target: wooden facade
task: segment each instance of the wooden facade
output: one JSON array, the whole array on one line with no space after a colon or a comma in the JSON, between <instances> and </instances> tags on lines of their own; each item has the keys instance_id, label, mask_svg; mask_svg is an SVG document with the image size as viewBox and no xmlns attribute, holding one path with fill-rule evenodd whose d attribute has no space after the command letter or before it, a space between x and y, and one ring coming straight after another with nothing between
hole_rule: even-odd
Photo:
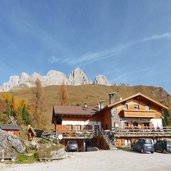
<instances>
[{"instance_id":1,"label":"wooden facade","mask_svg":"<svg viewBox=\"0 0 171 171\"><path fill-rule=\"evenodd\" d=\"M163 111L168 109L167 107L140 93L137 94L122 100L115 102L109 98L110 104L103 108L99 108L95 107L91 108L78 106L54 106L52 118L52 122L55 126L55 130L59 133L66 133L69 138L73 138L82 139L83 137L86 139L90 139L94 137L93 134L97 130L104 130L109 131L114 133L113 136L114 136L116 145L122 146L124 142L129 145L132 140L139 137L150 137L150 136L145 133L148 131L155 131L163 129L162 123ZM100 141L102 137L98 137L98 141L101 145L106 143ZM84 135L89 132L92 135ZM133 137L133 134L129 134L131 132L133 133L136 132ZM139 132L141 133L141 135L135 134ZM161 134L157 137L161 139ZM151 134L151 138L155 136Z\"/></svg>"},{"instance_id":2,"label":"wooden facade","mask_svg":"<svg viewBox=\"0 0 171 171\"><path fill-rule=\"evenodd\" d=\"M104 129L110 129L110 130L118 128L121 129L131 128L133 129L137 128L142 129L146 128L150 129L159 127L162 128L162 123L163 111L168 109L167 107L139 93L135 95L115 103L111 104L110 104L103 109L96 113L94 117L99 117L101 122L103 130Z\"/></svg>"},{"instance_id":3,"label":"wooden facade","mask_svg":"<svg viewBox=\"0 0 171 171\"><path fill-rule=\"evenodd\" d=\"M53 110L52 123L54 123L55 127L55 129L57 132L66 131L74 131L78 132L93 131L97 128L101 128L101 123L98 118L94 117L92 117L94 114L99 109L92 107L86 107L86 109L83 105L83 107L79 106L54 106Z\"/></svg>"},{"instance_id":4,"label":"wooden facade","mask_svg":"<svg viewBox=\"0 0 171 171\"><path fill-rule=\"evenodd\" d=\"M135 139L140 137L142 138L146 138L159 139L163 137L169 139L171 138L171 131L170 129L168 134L163 131L162 119L164 110L168 110L168 108L167 107L140 93L137 94L127 98L120 101L114 102L108 105L104 108L96 113L93 117L97 117L100 118L101 125L104 130L108 129L113 132L113 135L115 139L115 145L119 147L124 146L130 145L131 142Z\"/></svg>"},{"instance_id":5,"label":"wooden facade","mask_svg":"<svg viewBox=\"0 0 171 171\"><path fill-rule=\"evenodd\" d=\"M8 132L10 134L14 134L12 135L19 136L20 134L20 130L21 130L23 129L19 126L11 125L1 125L0 128L4 131Z\"/></svg>"}]
</instances>

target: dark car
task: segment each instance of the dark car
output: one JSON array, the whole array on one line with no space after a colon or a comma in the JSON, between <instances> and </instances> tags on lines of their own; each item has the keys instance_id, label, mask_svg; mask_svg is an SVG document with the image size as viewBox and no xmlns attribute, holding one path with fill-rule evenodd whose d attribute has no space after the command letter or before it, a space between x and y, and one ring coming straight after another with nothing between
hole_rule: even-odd
<instances>
[{"instance_id":1,"label":"dark car","mask_svg":"<svg viewBox=\"0 0 171 171\"><path fill-rule=\"evenodd\" d=\"M160 140L156 142L154 146L155 151L158 151L164 153L168 152L171 153L171 141L164 140Z\"/></svg>"},{"instance_id":2,"label":"dark car","mask_svg":"<svg viewBox=\"0 0 171 171\"><path fill-rule=\"evenodd\" d=\"M133 151L137 151L143 153L149 152L154 153L154 145L152 140L150 139L138 139L134 141L131 145L132 152Z\"/></svg>"},{"instance_id":3,"label":"dark car","mask_svg":"<svg viewBox=\"0 0 171 171\"><path fill-rule=\"evenodd\" d=\"M78 151L78 145L76 140L70 140L71 141L68 141L65 149L67 150L65 151L71 152Z\"/></svg>"}]
</instances>

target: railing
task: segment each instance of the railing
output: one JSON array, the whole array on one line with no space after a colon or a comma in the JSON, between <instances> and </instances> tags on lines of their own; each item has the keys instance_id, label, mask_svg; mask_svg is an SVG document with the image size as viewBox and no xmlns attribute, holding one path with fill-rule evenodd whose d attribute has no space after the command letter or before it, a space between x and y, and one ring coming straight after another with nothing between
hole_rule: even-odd
<instances>
[{"instance_id":1,"label":"railing","mask_svg":"<svg viewBox=\"0 0 171 171\"><path fill-rule=\"evenodd\" d=\"M78 139L76 138L84 139L88 139L93 138L94 135L92 134L95 132L91 131L72 131L60 130L60 132L58 130L57 134L59 135L60 134L63 136L63 139L70 139L68 138L75 139L73 138Z\"/></svg>"},{"instance_id":2,"label":"railing","mask_svg":"<svg viewBox=\"0 0 171 171\"><path fill-rule=\"evenodd\" d=\"M110 150L111 149L115 148L114 143L114 139L112 138L115 138L111 135L110 137L110 132L107 132L101 128L101 131L100 132L103 137L103 138L108 146Z\"/></svg>"},{"instance_id":3,"label":"railing","mask_svg":"<svg viewBox=\"0 0 171 171\"><path fill-rule=\"evenodd\" d=\"M161 129L120 129L114 130L112 131L115 137L144 137L142 136L151 137L171 137L171 128L165 128Z\"/></svg>"},{"instance_id":4,"label":"railing","mask_svg":"<svg viewBox=\"0 0 171 171\"><path fill-rule=\"evenodd\" d=\"M56 133L59 135L59 134L63 135L64 140L65 139L73 138L77 139L90 139L97 136L103 136L104 139L109 147L109 148L112 146L113 142L113 138L122 137L171 137L171 128L164 128L162 129L126 129L116 129L112 131L108 130L108 131L101 129L102 130L90 131L85 130L83 131L76 131L70 130L71 131L61 130L60 131Z\"/></svg>"}]
</instances>

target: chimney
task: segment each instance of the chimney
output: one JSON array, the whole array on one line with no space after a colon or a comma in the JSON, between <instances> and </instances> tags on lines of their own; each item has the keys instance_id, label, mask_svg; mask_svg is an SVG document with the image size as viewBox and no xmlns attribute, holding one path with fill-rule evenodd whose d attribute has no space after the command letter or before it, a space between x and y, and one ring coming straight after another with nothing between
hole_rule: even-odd
<instances>
[{"instance_id":1,"label":"chimney","mask_svg":"<svg viewBox=\"0 0 171 171\"><path fill-rule=\"evenodd\" d=\"M110 93L109 94L109 104L113 104L115 102L114 98L116 93L114 92Z\"/></svg>"},{"instance_id":2,"label":"chimney","mask_svg":"<svg viewBox=\"0 0 171 171\"><path fill-rule=\"evenodd\" d=\"M104 108L104 100L100 100L102 101L99 101L98 107L100 110Z\"/></svg>"}]
</instances>

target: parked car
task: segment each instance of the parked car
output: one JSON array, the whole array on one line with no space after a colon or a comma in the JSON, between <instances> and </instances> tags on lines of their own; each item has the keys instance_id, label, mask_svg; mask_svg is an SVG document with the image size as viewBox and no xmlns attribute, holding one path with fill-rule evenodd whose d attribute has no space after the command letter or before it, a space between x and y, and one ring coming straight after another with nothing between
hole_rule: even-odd
<instances>
[{"instance_id":1,"label":"parked car","mask_svg":"<svg viewBox=\"0 0 171 171\"><path fill-rule=\"evenodd\" d=\"M155 151L158 151L164 153L168 152L171 153L171 141L164 140L160 140L156 142L154 146Z\"/></svg>"},{"instance_id":2,"label":"parked car","mask_svg":"<svg viewBox=\"0 0 171 171\"><path fill-rule=\"evenodd\" d=\"M143 139L142 138L135 140L131 145L132 152L133 151L137 151L143 153L149 152L154 153L154 145L152 140L150 139Z\"/></svg>"},{"instance_id":3,"label":"parked car","mask_svg":"<svg viewBox=\"0 0 171 171\"><path fill-rule=\"evenodd\" d=\"M71 141L68 141L65 149L67 150L65 151L71 152L78 151L78 145L76 140L70 140Z\"/></svg>"}]
</instances>

